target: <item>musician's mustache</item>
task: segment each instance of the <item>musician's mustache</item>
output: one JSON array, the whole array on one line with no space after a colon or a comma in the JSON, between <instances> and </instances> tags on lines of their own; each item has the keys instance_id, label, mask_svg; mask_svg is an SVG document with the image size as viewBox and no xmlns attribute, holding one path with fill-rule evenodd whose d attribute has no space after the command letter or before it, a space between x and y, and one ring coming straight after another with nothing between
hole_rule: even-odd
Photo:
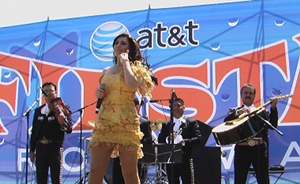
<instances>
[{"instance_id":1,"label":"musician's mustache","mask_svg":"<svg viewBox=\"0 0 300 184\"><path fill-rule=\"evenodd\" d=\"M251 97L245 97L245 99L251 99Z\"/></svg>"}]
</instances>

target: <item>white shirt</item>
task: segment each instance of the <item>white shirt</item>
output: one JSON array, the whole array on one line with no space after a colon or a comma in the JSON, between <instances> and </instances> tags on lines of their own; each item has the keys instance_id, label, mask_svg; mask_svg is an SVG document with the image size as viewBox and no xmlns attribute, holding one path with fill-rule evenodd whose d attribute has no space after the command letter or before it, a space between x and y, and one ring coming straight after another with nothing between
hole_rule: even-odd
<instances>
[{"instance_id":1,"label":"white shirt","mask_svg":"<svg viewBox=\"0 0 300 184\"><path fill-rule=\"evenodd\" d=\"M174 124L173 131L175 132L179 132L179 128L183 122L185 122L184 116L183 116L178 119L174 117L173 120Z\"/></svg>"},{"instance_id":2,"label":"white shirt","mask_svg":"<svg viewBox=\"0 0 300 184\"><path fill-rule=\"evenodd\" d=\"M48 104L46 102L46 104L41 110L41 114L45 114L47 117L48 115L50 112L50 110Z\"/></svg>"},{"instance_id":3,"label":"white shirt","mask_svg":"<svg viewBox=\"0 0 300 184\"><path fill-rule=\"evenodd\" d=\"M257 108L253 105L255 104L250 105L252 106L247 106L245 105L243 106L251 111Z\"/></svg>"},{"instance_id":4,"label":"white shirt","mask_svg":"<svg viewBox=\"0 0 300 184\"><path fill-rule=\"evenodd\" d=\"M174 117L173 120L174 125L173 130L175 132L180 134L176 135L175 134L174 144L176 144L180 143L183 139L181 135L180 136L181 132L181 131L179 127L180 127L182 123L186 123L185 122L184 116L183 116L178 119ZM168 143L169 143L169 139L167 136L166 141ZM184 143L183 141L183 145L184 147Z\"/></svg>"},{"instance_id":5,"label":"white shirt","mask_svg":"<svg viewBox=\"0 0 300 184\"><path fill-rule=\"evenodd\" d=\"M151 131L152 139L153 143L158 144L158 139L156 134L153 130Z\"/></svg>"},{"instance_id":6,"label":"white shirt","mask_svg":"<svg viewBox=\"0 0 300 184\"><path fill-rule=\"evenodd\" d=\"M253 110L257 109L256 108L253 103L251 106L248 106L244 104L243 107L248 109L250 112L250 114ZM239 115L237 111L235 113L236 116L244 117L248 114L244 113L240 115Z\"/></svg>"}]
</instances>

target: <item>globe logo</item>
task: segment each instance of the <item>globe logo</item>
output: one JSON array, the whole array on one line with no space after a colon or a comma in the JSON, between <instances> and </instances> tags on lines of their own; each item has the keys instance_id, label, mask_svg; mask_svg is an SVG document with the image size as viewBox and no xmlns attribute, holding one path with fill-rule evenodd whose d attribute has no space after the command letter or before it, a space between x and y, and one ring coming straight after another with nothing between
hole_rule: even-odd
<instances>
[{"instance_id":1,"label":"globe logo","mask_svg":"<svg viewBox=\"0 0 300 184\"><path fill-rule=\"evenodd\" d=\"M113 55L113 48L112 44L115 37L122 33L128 33L128 29L122 24L119 22L112 21L110 22L106 22L102 24L97 28L96 28L91 37L90 42L90 48L93 55L98 59L105 62L112 61Z\"/></svg>"}]
</instances>

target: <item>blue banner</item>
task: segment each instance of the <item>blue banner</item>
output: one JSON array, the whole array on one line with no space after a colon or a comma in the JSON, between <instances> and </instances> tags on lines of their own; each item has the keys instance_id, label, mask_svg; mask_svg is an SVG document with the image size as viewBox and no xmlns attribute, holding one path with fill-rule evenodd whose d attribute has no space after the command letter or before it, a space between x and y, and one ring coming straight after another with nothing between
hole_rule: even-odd
<instances>
[{"instance_id":1,"label":"blue banner","mask_svg":"<svg viewBox=\"0 0 300 184\"><path fill-rule=\"evenodd\" d=\"M196 118L213 127L222 124L228 109L241 104L239 92L242 85L249 82L254 84L257 88L255 104L257 106L267 103L270 98L281 97L290 94L294 96L281 99L278 103L279 119L278 129L284 136L273 130L269 131L270 165L281 165L285 167L285 172L277 183L300 183L300 139L298 135L300 130L299 102L300 98L299 63L300 23L300 2L296 0L256 0L247 2L231 3L160 9L152 9L121 13L60 20L47 20L43 22L0 28L0 149L0 183L25 183L26 166L28 169L28 181L34 181L35 167L30 161L26 165L26 147L33 117L33 109L42 104L44 100L37 100L41 95L40 86L48 80L58 84L58 94L71 108L74 127L73 133L67 136L64 144L63 183L74 183L80 178L80 174L89 169L89 153L85 147L91 134L92 123L96 118L94 104L96 98L93 91L99 86L98 80L104 68L113 64L112 60L113 54L112 41L120 33L127 32L137 39L145 56L159 80L159 85L153 93L153 99L168 99L173 88L177 95L185 100L186 111L184 115ZM141 112L152 120L169 118L169 102L155 103L148 103L150 99L146 98ZM227 155L221 158L222 175L227 182L233 183L233 167L234 145L220 147ZM208 141L207 146L218 146L212 135ZM23 114L36 102L28 117ZM271 175L271 182L276 181L279 175ZM254 180L249 175L249 181ZM84 107L83 113L79 110Z\"/></svg>"}]
</instances>

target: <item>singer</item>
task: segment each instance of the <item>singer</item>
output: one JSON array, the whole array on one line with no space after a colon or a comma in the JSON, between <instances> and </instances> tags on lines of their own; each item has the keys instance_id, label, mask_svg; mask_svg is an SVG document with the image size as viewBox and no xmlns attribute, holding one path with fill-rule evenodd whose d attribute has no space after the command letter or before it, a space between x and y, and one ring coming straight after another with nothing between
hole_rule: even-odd
<instances>
[{"instance_id":1,"label":"singer","mask_svg":"<svg viewBox=\"0 0 300 184\"><path fill-rule=\"evenodd\" d=\"M30 157L31 163L35 161L36 167L36 179L38 184L43 183L48 183L48 169L50 168L51 175L51 179L52 183L58 184L62 183L62 169L63 147L63 142L65 137L65 133L70 134L72 130L71 112L69 106L63 103L59 103L60 107L58 107L58 104L53 105L53 100L58 99L57 96L56 85L51 82L47 82L43 84L41 89L45 99L46 103L42 105L35 110L32 125L32 132L30 142ZM64 108L62 110L57 108Z\"/></svg>"},{"instance_id":2,"label":"singer","mask_svg":"<svg viewBox=\"0 0 300 184\"><path fill-rule=\"evenodd\" d=\"M110 157L115 157L119 156L121 164L122 174L126 183L135 184L139 184L140 182L138 175L137 165L138 161L143 155L141 148L141 141L143 134L140 130L140 125L137 111L133 102L135 93L139 93L143 96L147 96L151 97L151 93L155 86L155 81L153 75L151 78L151 70L146 60L141 53L137 42L130 34L124 33L117 36L113 41L114 59L114 65L104 69L99 81L100 84L106 84L106 90L100 88L96 89L96 98L102 99L97 119L92 134L92 138L89 145L89 149L91 154L89 180L89 184L97 184L102 183Z\"/></svg>"}]
</instances>

